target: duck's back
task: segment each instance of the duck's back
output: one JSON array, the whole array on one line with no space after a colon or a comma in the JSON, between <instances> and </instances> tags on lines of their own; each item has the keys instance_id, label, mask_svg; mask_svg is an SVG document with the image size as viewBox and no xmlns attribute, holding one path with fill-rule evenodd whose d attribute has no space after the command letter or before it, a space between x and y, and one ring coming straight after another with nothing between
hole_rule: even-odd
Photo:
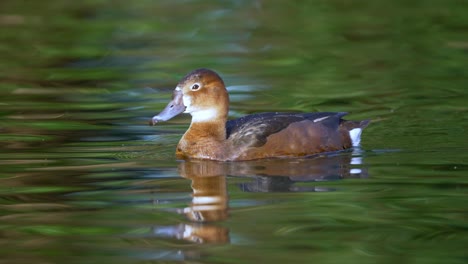
<instances>
[{"instance_id":1,"label":"duck's back","mask_svg":"<svg viewBox=\"0 0 468 264\"><path fill-rule=\"evenodd\" d=\"M320 112L316 113L265 113L250 115L238 119L227 121L226 126L227 142L229 142L231 155L228 159L237 160L247 160L274 157L295 157L311 155L318 153L342 150L359 144L361 130L368 125L369 120L359 121L348 121L341 118L348 113L342 112Z\"/></svg>"}]
</instances>

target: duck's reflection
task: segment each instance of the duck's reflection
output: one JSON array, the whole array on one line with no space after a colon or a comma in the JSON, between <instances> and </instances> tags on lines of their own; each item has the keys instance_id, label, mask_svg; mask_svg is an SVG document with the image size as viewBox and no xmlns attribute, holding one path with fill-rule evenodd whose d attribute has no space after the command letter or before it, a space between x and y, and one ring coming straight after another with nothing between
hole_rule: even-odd
<instances>
[{"instance_id":1,"label":"duck's reflection","mask_svg":"<svg viewBox=\"0 0 468 264\"><path fill-rule=\"evenodd\" d=\"M229 242L229 230L225 227L220 226L212 224L200 223L183 223L173 226L154 226L152 229L152 233L158 237L162 237L175 238L180 240L184 240L197 243L212 243L221 244Z\"/></svg>"},{"instance_id":2,"label":"duck's reflection","mask_svg":"<svg viewBox=\"0 0 468 264\"><path fill-rule=\"evenodd\" d=\"M229 171L229 175L233 176L248 177L248 181L240 185L242 190L248 192L299 192L322 191L332 191L333 189L328 188L311 186L307 187L301 186L296 186L297 182L329 181L347 178L368 178L367 169L362 167L362 159L358 151L360 150L356 150L352 153L342 153L331 155L315 156L314 158L289 160L284 159L272 160L263 160L254 162L230 163Z\"/></svg>"},{"instance_id":3,"label":"duck's reflection","mask_svg":"<svg viewBox=\"0 0 468 264\"><path fill-rule=\"evenodd\" d=\"M242 177L247 181L240 184L241 191L250 192L295 192L328 191L333 190L320 187L295 186L297 182L305 182L335 180L346 178L359 178L368 177L366 169L361 166L362 160L361 155L356 150L352 153L342 153L331 155L300 159L280 159L243 162L220 162L199 160L183 161L179 164L178 171L181 176L191 180L191 186L193 191L191 204L178 212L184 214L190 222L173 226L155 228L153 232L159 236L165 236L200 243L229 243L229 230L216 222L228 219L228 207L227 176Z\"/></svg>"},{"instance_id":4,"label":"duck's reflection","mask_svg":"<svg viewBox=\"0 0 468 264\"><path fill-rule=\"evenodd\" d=\"M228 215L227 211L228 205L227 187L226 178L225 164L211 161L187 161L179 164L179 174L183 177L190 179L192 183L191 185L193 192L191 205L183 210L188 219L198 222L212 222L226 219Z\"/></svg>"},{"instance_id":5,"label":"duck's reflection","mask_svg":"<svg viewBox=\"0 0 468 264\"><path fill-rule=\"evenodd\" d=\"M229 242L229 229L214 222L227 219L228 215L228 201L225 164L211 161L188 161L179 163L178 171L180 175L192 181L191 187L193 191L192 200L189 206L179 212L192 222L180 224L175 226L155 227L152 231L158 236L172 237L198 243L225 243Z\"/></svg>"},{"instance_id":6,"label":"duck's reflection","mask_svg":"<svg viewBox=\"0 0 468 264\"><path fill-rule=\"evenodd\" d=\"M187 218L194 222L185 226L185 239L187 239L201 243L224 243L229 242L228 228L218 225L208 223L227 219L228 215L228 199L226 177L223 163L208 161L187 161L179 164L179 174L183 177L190 179L192 182L191 186L193 191L192 200L189 207L185 208L183 212Z\"/></svg>"}]
</instances>

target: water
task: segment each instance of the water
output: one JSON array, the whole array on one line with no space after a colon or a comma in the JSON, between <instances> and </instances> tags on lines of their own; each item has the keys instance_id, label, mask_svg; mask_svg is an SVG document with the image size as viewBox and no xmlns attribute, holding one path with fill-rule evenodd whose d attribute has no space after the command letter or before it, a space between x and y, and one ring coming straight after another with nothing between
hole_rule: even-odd
<instances>
[{"instance_id":1,"label":"water","mask_svg":"<svg viewBox=\"0 0 468 264\"><path fill-rule=\"evenodd\" d=\"M299 1L287 3L280 1L65 1L29 2L4 0L0 4L0 144L0 254L3 263L135 263L144 262L261 263L465 263L467 259L467 200L468 58L468 9L463 1ZM190 121L187 116L153 127L147 125L149 118L164 107L180 77L199 66L216 69L228 84L231 96L231 117L266 111L348 111L350 119L370 119L374 122L363 132L362 148L352 151L308 159L230 163L175 161L174 148Z\"/></svg>"}]
</instances>

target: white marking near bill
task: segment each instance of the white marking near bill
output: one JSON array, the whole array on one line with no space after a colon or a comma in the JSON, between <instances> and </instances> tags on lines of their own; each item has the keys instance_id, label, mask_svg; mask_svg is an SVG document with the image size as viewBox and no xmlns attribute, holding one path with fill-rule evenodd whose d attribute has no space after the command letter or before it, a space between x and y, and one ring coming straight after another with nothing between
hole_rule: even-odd
<instances>
[{"instance_id":1,"label":"white marking near bill","mask_svg":"<svg viewBox=\"0 0 468 264\"><path fill-rule=\"evenodd\" d=\"M188 225L184 225L184 227L183 238L187 238L191 237L194 230L193 230L192 226Z\"/></svg>"},{"instance_id":2,"label":"white marking near bill","mask_svg":"<svg viewBox=\"0 0 468 264\"><path fill-rule=\"evenodd\" d=\"M181 98L183 99L183 103L186 108L184 112L185 113L191 113L191 104L192 102L191 97L185 96L184 96Z\"/></svg>"}]
</instances>

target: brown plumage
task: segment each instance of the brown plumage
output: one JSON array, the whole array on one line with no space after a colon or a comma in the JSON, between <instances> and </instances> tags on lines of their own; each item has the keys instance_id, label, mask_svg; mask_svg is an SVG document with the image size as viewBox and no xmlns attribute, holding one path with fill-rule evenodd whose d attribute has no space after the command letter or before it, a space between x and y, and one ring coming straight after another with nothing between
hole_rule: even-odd
<instances>
[{"instance_id":1,"label":"brown plumage","mask_svg":"<svg viewBox=\"0 0 468 264\"><path fill-rule=\"evenodd\" d=\"M267 158L290 157L298 157L346 149L358 144L361 131L368 125L369 121L351 121L343 120L344 112L294 113L265 113L250 115L234 120L227 120L229 97L223 81L216 72L206 69L199 69L190 73L181 80L174 91L173 99L163 111L152 119L152 124L167 120L184 111L192 115L192 123L178 144L176 154L180 159L194 158L226 161L231 160L249 160Z\"/></svg>"}]
</instances>

